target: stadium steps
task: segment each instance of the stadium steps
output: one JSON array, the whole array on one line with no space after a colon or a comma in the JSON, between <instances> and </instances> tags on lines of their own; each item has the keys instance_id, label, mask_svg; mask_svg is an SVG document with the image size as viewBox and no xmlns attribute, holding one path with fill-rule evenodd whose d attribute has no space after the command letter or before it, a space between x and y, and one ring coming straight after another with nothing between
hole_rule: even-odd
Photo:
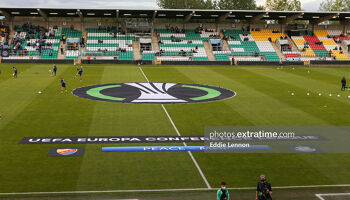
<instances>
[{"instance_id":1,"label":"stadium steps","mask_svg":"<svg viewBox=\"0 0 350 200\"><path fill-rule=\"evenodd\" d=\"M10 32L8 44L11 44L13 37L15 34L15 30L11 30Z\"/></svg>"},{"instance_id":2,"label":"stadium steps","mask_svg":"<svg viewBox=\"0 0 350 200\"><path fill-rule=\"evenodd\" d=\"M153 51L157 52L161 51L160 50L158 42L158 39L156 33L154 32L152 36L152 45Z\"/></svg>"},{"instance_id":3,"label":"stadium steps","mask_svg":"<svg viewBox=\"0 0 350 200\"><path fill-rule=\"evenodd\" d=\"M133 50L134 60L141 60L142 58L140 50L140 45L139 41L134 41L132 42Z\"/></svg>"},{"instance_id":4,"label":"stadium steps","mask_svg":"<svg viewBox=\"0 0 350 200\"><path fill-rule=\"evenodd\" d=\"M222 39L224 38L224 35L221 31L219 34L221 39L223 43L224 51L231 51L227 41Z\"/></svg>"},{"instance_id":5,"label":"stadium steps","mask_svg":"<svg viewBox=\"0 0 350 200\"><path fill-rule=\"evenodd\" d=\"M85 44L87 43L87 39L88 31L84 30L82 33L82 38L84 38ZM86 47L85 46L85 48L86 48Z\"/></svg>"},{"instance_id":6,"label":"stadium steps","mask_svg":"<svg viewBox=\"0 0 350 200\"><path fill-rule=\"evenodd\" d=\"M65 59L66 58L65 53L66 46L65 45L62 40L61 42L60 40L60 43L58 51L57 59ZM63 53L62 55L61 52L61 47L63 47L64 52Z\"/></svg>"},{"instance_id":7,"label":"stadium steps","mask_svg":"<svg viewBox=\"0 0 350 200\"><path fill-rule=\"evenodd\" d=\"M344 54L349 58L350 58L350 54L347 50L347 46L346 48L342 43L337 44L342 47L343 51Z\"/></svg>"},{"instance_id":8,"label":"stadium steps","mask_svg":"<svg viewBox=\"0 0 350 200\"><path fill-rule=\"evenodd\" d=\"M214 61L216 60L214 55L210 47L210 46L209 42L203 42L206 53L208 57L209 62L210 61Z\"/></svg>"},{"instance_id":9,"label":"stadium steps","mask_svg":"<svg viewBox=\"0 0 350 200\"><path fill-rule=\"evenodd\" d=\"M293 40L286 34L287 37L290 42L291 42L292 46L292 51L296 51L295 52L299 51L299 50Z\"/></svg>"},{"instance_id":10,"label":"stadium steps","mask_svg":"<svg viewBox=\"0 0 350 200\"><path fill-rule=\"evenodd\" d=\"M272 46L276 52L280 59L281 60L285 61L287 59L285 57L278 47L275 42L271 42Z\"/></svg>"},{"instance_id":11,"label":"stadium steps","mask_svg":"<svg viewBox=\"0 0 350 200\"><path fill-rule=\"evenodd\" d=\"M125 32L123 33L127 33L128 32L126 26L126 22L122 22L124 23L121 23L121 29Z\"/></svg>"},{"instance_id":12,"label":"stadium steps","mask_svg":"<svg viewBox=\"0 0 350 200\"><path fill-rule=\"evenodd\" d=\"M154 32L152 36L152 47L153 51L158 52L160 51L159 44L158 45L158 40L157 33Z\"/></svg>"}]
</instances>

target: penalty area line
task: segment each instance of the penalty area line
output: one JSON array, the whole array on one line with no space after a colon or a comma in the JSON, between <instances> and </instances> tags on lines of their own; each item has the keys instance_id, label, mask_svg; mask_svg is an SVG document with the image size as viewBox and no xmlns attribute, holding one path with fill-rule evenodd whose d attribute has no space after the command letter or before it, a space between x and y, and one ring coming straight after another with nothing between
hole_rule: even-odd
<instances>
[{"instance_id":1,"label":"penalty area line","mask_svg":"<svg viewBox=\"0 0 350 200\"><path fill-rule=\"evenodd\" d=\"M192 160L198 171L206 185L208 189L210 189L212 188L209 183L203 172L200 167L198 163L191 152L189 151L187 151L187 152ZM163 104L161 104L161 106L163 109L165 113L173 127L178 136L182 137L181 136L181 135L175 124L172 119L168 112ZM141 67L139 67L140 70L144 77L147 81L147 82L151 82L149 80L143 71ZM184 146L188 146L187 145L184 141L183 144Z\"/></svg>"},{"instance_id":2,"label":"penalty area line","mask_svg":"<svg viewBox=\"0 0 350 200\"><path fill-rule=\"evenodd\" d=\"M30 195L51 194L79 194L100 193L120 193L141 192L173 192L180 191L178 192L185 191L214 191L218 189L216 188L187 188L183 189L160 189L138 190L116 190L94 191L77 191L45 192L29 192L7 193L0 193L0 195L4 196L5 195ZM350 184L343 184L339 185L316 185L294 186L276 186L272 188L279 189L286 189L307 188L312 188L333 187L350 187ZM237 187L233 188L226 188L229 190L253 190L257 188L255 187ZM316 196L321 196L320 200L326 200L321 197L327 195L334 196L342 194L346 195L346 193L333 193L332 195L328 194L316 194Z\"/></svg>"},{"instance_id":3,"label":"penalty area line","mask_svg":"<svg viewBox=\"0 0 350 200\"><path fill-rule=\"evenodd\" d=\"M323 194L315 194L315 196L321 200L325 200L326 199L322 197L325 196L350 196L350 193L327 193Z\"/></svg>"}]
</instances>

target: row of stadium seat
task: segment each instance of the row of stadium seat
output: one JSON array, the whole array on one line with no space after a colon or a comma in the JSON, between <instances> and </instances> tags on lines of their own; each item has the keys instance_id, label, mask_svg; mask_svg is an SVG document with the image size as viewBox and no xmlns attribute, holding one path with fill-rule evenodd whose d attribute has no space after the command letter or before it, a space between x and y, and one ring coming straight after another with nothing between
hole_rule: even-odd
<instances>
[{"instance_id":1,"label":"row of stadium seat","mask_svg":"<svg viewBox=\"0 0 350 200\"><path fill-rule=\"evenodd\" d=\"M86 50L86 54L88 55L92 54L104 56L114 56L112 57L118 56L118 60L134 60L133 50L132 43L133 41L137 41L139 39L135 35L131 34L122 34L122 32L118 30L114 29L106 30L108 29L90 28L86 28L87 32Z\"/></svg>"},{"instance_id":2,"label":"row of stadium seat","mask_svg":"<svg viewBox=\"0 0 350 200\"><path fill-rule=\"evenodd\" d=\"M334 57L338 60L347 60L349 59L343 52L339 50L340 48L334 40L332 36L335 34L341 34L341 31L332 30L326 31L328 30L316 30L315 32L309 31L301 31L302 36L292 36L291 38L298 48L300 52L301 51L299 55L305 57ZM343 36L343 39L345 39L349 36ZM340 37L340 35L337 36Z\"/></svg>"},{"instance_id":3,"label":"row of stadium seat","mask_svg":"<svg viewBox=\"0 0 350 200\"><path fill-rule=\"evenodd\" d=\"M57 59L59 43L60 41L62 29L60 28L55 29L51 27L51 28L45 31L44 28L34 27L35 26L24 29L21 27L17 27L12 40L12 44L10 44L10 48L12 52L10 56L27 55L38 56L42 59ZM49 37L52 33L53 37Z\"/></svg>"},{"instance_id":4,"label":"row of stadium seat","mask_svg":"<svg viewBox=\"0 0 350 200\"><path fill-rule=\"evenodd\" d=\"M260 56L265 57L266 60L271 61L279 61L280 59L272 45L269 40L274 41L284 35L280 33L272 33L276 31L270 30L252 31L252 32L245 30L225 30L223 31L225 38L229 39L227 40L228 44L230 48L231 52L226 53L222 52L213 52L217 60L229 60L229 56L233 57L236 59L240 57L249 57L247 59L251 59L255 60L254 56L261 60Z\"/></svg>"},{"instance_id":5,"label":"row of stadium seat","mask_svg":"<svg viewBox=\"0 0 350 200\"><path fill-rule=\"evenodd\" d=\"M203 41L207 41L211 37L219 34L213 30L208 30L208 32L204 31L200 31L192 29L187 29L180 33L173 30L161 29L156 29L156 33L158 38L160 51L162 51L161 56L156 57L159 61L159 57L166 56L175 56L173 57L167 57L167 59L172 59L176 60L179 56L186 57L190 56L194 60L209 60L205 50ZM187 56L180 54L181 50L185 52ZM185 59L190 59L189 57Z\"/></svg>"}]
</instances>

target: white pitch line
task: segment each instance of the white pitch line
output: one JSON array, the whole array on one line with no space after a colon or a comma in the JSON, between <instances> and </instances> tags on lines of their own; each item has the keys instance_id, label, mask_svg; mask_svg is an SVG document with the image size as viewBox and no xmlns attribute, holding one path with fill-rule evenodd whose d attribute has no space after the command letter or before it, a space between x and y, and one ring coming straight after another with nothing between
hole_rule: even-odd
<instances>
[{"instance_id":1,"label":"white pitch line","mask_svg":"<svg viewBox=\"0 0 350 200\"><path fill-rule=\"evenodd\" d=\"M202 178L206 185L208 189L210 189L212 188L209 183L200 167L198 163L191 152L189 151L187 151L189 155L196 167ZM162 103L161 105L164 111L172 125L174 129L177 134L177 135L181 137L181 135L172 119L166 109ZM139 67L140 70L143 75L147 81L148 83L149 81L149 80L143 71L141 67ZM187 145L184 141L183 144L184 146L188 146Z\"/></svg>"},{"instance_id":2,"label":"white pitch line","mask_svg":"<svg viewBox=\"0 0 350 200\"><path fill-rule=\"evenodd\" d=\"M321 196L350 196L350 193L326 193L324 194L315 194L315 196L319 198L321 200L326 200Z\"/></svg>"},{"instance_id":3,"label":"white pitch line","mask_svg":"<svg viewBox=\"0 0 350 200\"><path fill-rule=\"evenodd\" d=\"M204 181L208 188L209 189L211 189L211 187L205 176L196 160L190 151L187 151L192 160L199 172L202 177L203 181ZM167 116L174 128L177 134L177 135L181 137L181 135L174 123L172 119L168 113L166 109L162 103L161 105L162 107ZM183 144L184 146L188 146L187 145L184 141Z\"/></svg>"},{"instance_id":4,"label":"white pitch line","mask_svg":"<svg viewBox=\"0 0 350 200\"><path fill-rule=\"evenodd\" d=\"M147 81L148 82L150 82L147 77L143 71L141 67L139 67L140 70L144 77Z\"/></svg>"},{"instance_id":5,"label":"white pitch line","mask_svg":"<svg viewBox=\"0 0 350 200\"><path fill-rule=\"evenodd\" d=\"M325 200L323 197L318 194L315 194L315 196L321 200Z\"/></svg>"},{"instance_id":6,"label":"white pitch line","mask_svg":"<svg viewBox=\"0 0 350 200\"><path fill-rule=\"evenodd\" d=\"M186 191L214 191L218 189L219 188L186 188L184 189L160 189L138 190L116 190L94 191L72 191L50 192L30 192L8 193L0 193L0 196L7 195L32 195L51 194L77 194L98 193L121 193L142 192L174 192L179 191L177 192ZM312 188L333 187L350 187L350 184L342 184L338 185L317 185L295 186L276 186L272 188L279 189L287 189L308 188ZM254 190L257 188L255 187L236 187L234 188L228 188L226 189L233 190ZM325 195L323 194L317 194L320 195Z\"/></svg>"}]
</instances>

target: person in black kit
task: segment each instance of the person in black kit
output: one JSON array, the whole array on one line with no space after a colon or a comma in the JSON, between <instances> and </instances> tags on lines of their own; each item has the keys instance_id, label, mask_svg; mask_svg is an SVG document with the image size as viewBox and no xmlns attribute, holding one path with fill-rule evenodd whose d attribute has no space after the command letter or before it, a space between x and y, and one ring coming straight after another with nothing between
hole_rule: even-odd
<instances>
[{"instance_id":1,"label":"person in black kit","mask_svg":"<svg viewBox=\"0 0 350 200\"><path fill-rule=\"evenodd\" d=\"M231 199L229 197L229 193L227 189L226 188L226 183L224 182L221 183L221 188L218 189L217 194L217 200L227 200Z\"/></svg>"},{"instance_id":2,"label":"person in black kit","mask_svg":"<svg viewBox=\"0 0 350 200\"><path fill-rule=\"evenodd\" d=\"M272 200L272 196L271 198L272 192L271 185L270 183L266 181L265 175L260 175L260 180L257 185L256 196L256 200Z\"/></svg>"},{"instance_id":3,"label":"person in black kit","mask_svg":"<svg viewBox=\"0 0 350 200\"><path fill-rule=\"evenodd\" d=\"M61 77L60 79L61 87L61 92L62 94L64 89L66 92L67 92L65 80Z\"/></svg>"},{"instance_id":4,"label":"person in black kit","mask_svg":"<svg viewBox=\"0 0 350 200\"><path fill-rule=\"evenodd\" d=\"M76 70L78 70L77 74L79 74L80 80L81 81L82 81L83 67L82 65L81 67Z\"/></svg>"},{"instance_id":5,"label":"person in black kit","mask_svg":"<svg viewBox=\"0 0 350 200\"><path fill-rule=\"evenodd\" d=\"M57 71L57 67L54 63L53 70L54 76L56 76Z\"/></svg>"},{"instance_id":6,"label":"person in black kit","mask_svg":"<svg viewBox=\"0 0 350 200\"><path fill-rule=\"evenodd\" d=\"M341 81L342 86L341 90L344 91L346 88L346 80L344 76Z\"/></svg>"},{"instance_id":7,"label":"person in black kit","mask_svg":"<svg viewBox=\"0 0 350 200\"><path fill-rule=\"evenodd\" d=\"M17 75L18 71L16 67L13 67L14 72L13 76L15 77L13 78L17 78Z\"/></svg>"}]
</instances>

